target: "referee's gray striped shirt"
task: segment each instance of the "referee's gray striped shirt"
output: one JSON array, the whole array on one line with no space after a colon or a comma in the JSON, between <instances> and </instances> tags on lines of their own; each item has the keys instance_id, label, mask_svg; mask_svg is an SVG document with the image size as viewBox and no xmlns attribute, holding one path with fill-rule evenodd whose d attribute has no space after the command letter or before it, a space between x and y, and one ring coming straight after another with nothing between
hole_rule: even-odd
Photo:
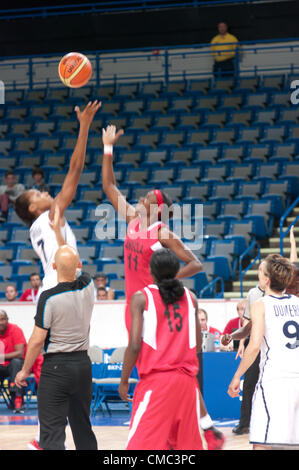
<instances>
[{"instance_id":1,"label":"referee's gray striped shirt","mask_svg":"<svg viewBox=\"0 0 299 470\"><path fill-rule=\"evenodd\" d=\"M249 290L246 301L246 306L244 316L247 320L251 320L250 312L250 308L252 304L253 303L264 296L264 292L257 284L257 286Z\"/></svg>"},{"instance_id":2,"label":"referee's gray striped shirt","mask_svg":"<svg viewBox=\"0 0 299 470\"><path fill-rule=\"evenodd\" d=\"M83 273L74 282L63 282L52 288L42 292L39 299L35 319L35 325L48 331L44 346L44 353L61 353L79 351L86 351L89 346L89 338L90 324L94 303L94 285L89 273Z\"/></svg>"}]
</instances>

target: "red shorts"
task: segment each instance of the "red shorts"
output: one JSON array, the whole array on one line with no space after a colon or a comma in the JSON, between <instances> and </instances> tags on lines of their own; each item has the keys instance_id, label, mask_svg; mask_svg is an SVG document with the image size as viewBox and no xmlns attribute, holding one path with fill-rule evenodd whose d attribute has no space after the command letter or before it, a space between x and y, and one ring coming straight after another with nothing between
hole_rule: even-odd
<instances>
[{"instance_id":1,"label":"red shorts","mask_svg":"<svg viewBox=\"0 0 299 470\"><path fill-rule=\"evenodd\" d=\"M197 378L178 371L171 371L151 374L147 377L140 380L135 390L133 401L133 407L127 446L127 450L203 450L199 423L200 415L199 390Z\"/></svg>"}]
</instances>

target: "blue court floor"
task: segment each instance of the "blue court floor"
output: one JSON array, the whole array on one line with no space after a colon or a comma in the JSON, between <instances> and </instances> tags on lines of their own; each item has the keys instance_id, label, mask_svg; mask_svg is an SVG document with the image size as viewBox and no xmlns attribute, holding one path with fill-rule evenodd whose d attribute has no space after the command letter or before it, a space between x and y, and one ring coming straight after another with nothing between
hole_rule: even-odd
<instances>
[{"instance_id":1,"label":"blue court floor","mask_svg":"<svg viewBox=\"0 0 299 470\"><path fill-rule=\"evenodd\" d=\"M130 421L130 412L126 404L112 404L114 403L110 404L109 403L110 413L106 410L103 412L99 410L94 417L90 418L93 426L128 426ZM13 411L9 410L5 404L0 403L0 425L37 425L37 408L36 403L32 403L26 408L25 408L23 413L19 414L14 414Z\"/></svg>"},{"instance_id":2,"label":"blue court floor","mask_svg":"<svg viewBox=\"0 0 299 470\"><path fill-rule=\"evenodd\" d=\"M129 426L130 418L130 412L126 404L119 403L114 404L109 404L110 414L105 409L104 413L99 410L91 420L93 426ZM32 403L26 408L22 414L15 414L11 411L7 409L6 405L0 403L0 425L37 425L37 408L36 403ZM238 424L238 420L229 420L226 419L222 420L215 420L214 425L218 427L233 427Z\"/></svg>"}]
</instances>

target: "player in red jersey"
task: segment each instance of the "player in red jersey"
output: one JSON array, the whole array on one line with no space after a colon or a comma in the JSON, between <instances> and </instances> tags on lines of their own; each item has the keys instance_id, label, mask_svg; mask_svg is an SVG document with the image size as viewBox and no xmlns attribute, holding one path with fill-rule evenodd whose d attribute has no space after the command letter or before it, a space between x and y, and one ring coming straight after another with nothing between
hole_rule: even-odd
<instances>
[{"instance_id":1,"label":"player in red jersey","mask_svg":"<svg viewBox=\"0 0 299 470\"><path fill-rule=\"evenodd\" d=\"M202 264L187 246L181 240L177 235L170 231L166 225L161 222L162 212L172 205L172 201L163 191L155 190L148 192L144 197L140 198L135 208L127 202L116 186L113 168L113 145L122 134L123 130L116 131L115 126L109 126L103 130L103 138L104 150L102 170L102 183L103 189L117 213L129 224L124 245L124 253L126 296L127 305L125 317L128 333L130 328L130 319L129 304L131 296L136 292L152 282L149 267L149 261L154 251L163 247L171 249L185 265L177 274L178 279L191 277L202 270Z\"/></svg>"},{"instance_id":2,"label":"player in red jersey","mask_svg":"<svg viewBox=\"0 0 299 470\"><path fill-rule=\"evenodd\" d=\"M123 369L119 392L122 400L128 400L128 380L133 368L137 364L140 380L135 390L127 449L132 450L203 450L200 432L200 414L199 389L197 380L198 366L197 351L201 350L201 333L199 321L197 317L197 298L175 278L180 266L178 257L169 249L160 249L154 253L150 261L150 268L154 282L133 295L130 304L132 319L129 344L125 353Z\"/></svg>"},{"instance_id":3,"label":"player in red jersey","mask_svg":"<svg viewBox=\"0 0 299 470\"><path fill-rule=\"evenodd\" d=\"M113 146L122 134L122 130L116 131L115 126L108 126L103 132L102 138L104 146L104 151L102 169L102 183L103 189L117 213L128 223L128 228L124 246L125 279L126 289L126 303L125 318L126 326L129 333L131 320L130 309L130 300L135 292L152 283L152 279L149 268L152 255L157 249L168 248L178 256L185 264L176 274L176 279L189 278L202 270L202 264L189 248L160 220L164 210L172 205L172 201L163 191L157 190L150 191L140 200L135 208L128 203L116 186L113 168ZM224 442L224 436L215 427L207 411L200 392L200 407L201 423L209 449L221 449Z\"/></svg>"}]
</instances>

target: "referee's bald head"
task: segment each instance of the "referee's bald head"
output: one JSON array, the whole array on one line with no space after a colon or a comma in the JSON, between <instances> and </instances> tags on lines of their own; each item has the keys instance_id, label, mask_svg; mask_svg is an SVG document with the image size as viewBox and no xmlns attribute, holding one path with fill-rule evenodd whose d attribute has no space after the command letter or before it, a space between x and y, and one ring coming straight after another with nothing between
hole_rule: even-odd
<instances>
[{"instance_id":1,"label":"referee's bald head","mask_svg":"<svg viewBox=\"0 0 299 470\"><path fill-rule=\"evenodd\" d=\"M82 267L79 256L78 252L73 248L67 245L60 246L55 255L55 260L53 264L53 268L57 270L58 282L67 281L71 281L75 280L76 276L76 270Z\"/></svg>"}]
</instances>

